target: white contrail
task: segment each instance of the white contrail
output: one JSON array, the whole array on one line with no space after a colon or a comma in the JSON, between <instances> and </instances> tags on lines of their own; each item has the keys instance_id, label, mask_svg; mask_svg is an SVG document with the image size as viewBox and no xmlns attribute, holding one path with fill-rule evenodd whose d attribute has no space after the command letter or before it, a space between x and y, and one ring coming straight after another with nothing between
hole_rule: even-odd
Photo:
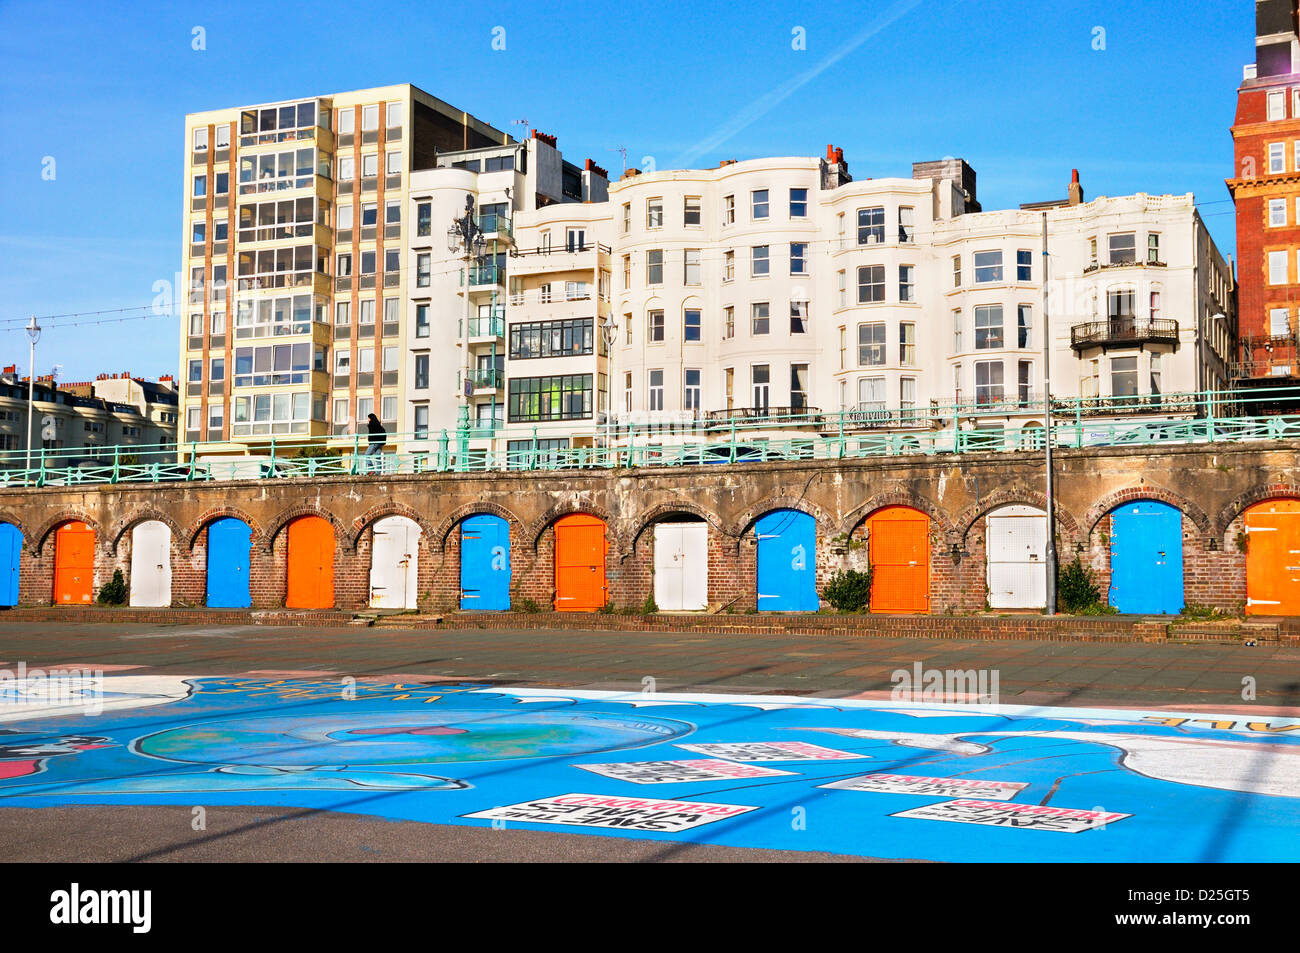
<instances>
[{"instance_id":1,"label":"white contrail","mask_svg":"<svg viewBox=\"0 0 1300 953\"><path fill-rule=\"evenodd\" d=\"M675 167L688 167L702 155L713 150L795 93L884 29L919 5L923 0L898 0L893 5L845 44L813 67L789 80L755 100L724 124L711 136L697 143L678 157Z\"/></svg>"}]
</instances>

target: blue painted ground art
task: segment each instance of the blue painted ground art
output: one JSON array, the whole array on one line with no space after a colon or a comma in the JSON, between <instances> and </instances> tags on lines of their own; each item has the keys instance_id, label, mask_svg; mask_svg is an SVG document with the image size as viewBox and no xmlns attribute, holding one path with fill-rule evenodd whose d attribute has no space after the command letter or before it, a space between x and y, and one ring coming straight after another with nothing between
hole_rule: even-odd
<instances>
[{"instance_id":1,"label":"blue painted ground art","mask_svg":"<svg viewBox=\"0 0 1300 953\"><path fill-rule=\"evenodd\" d=\"M767 696L640 694L298 678L112 676L102 679L100 714L42 707L38 693L12 681L0 699L0 808L90 804L262 805L321 809L424 822L930 860L1058 860L1295 861L1300 853L1300 719L1172 712L890 702Z\"/></svg>"}]
</instances>

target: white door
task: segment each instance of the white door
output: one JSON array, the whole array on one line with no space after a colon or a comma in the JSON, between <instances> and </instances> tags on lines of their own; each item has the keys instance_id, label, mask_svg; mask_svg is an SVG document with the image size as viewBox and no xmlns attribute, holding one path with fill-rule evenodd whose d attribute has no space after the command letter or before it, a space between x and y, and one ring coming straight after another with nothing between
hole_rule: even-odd
<instances>
[{"instance_id":1,"label":"white door","mask_svg":"<svg viewBox=\"0 0 1300 953\"><path fill-rule=\"evenodd\" d=\"M132 531L129 605L144 607L165 607L171 604L170 529L162 521L151 520L137 524Z\"/></svg>"},{"instance_id":2,"label":"white door","mask_svg":"<svg viewBox=\"0 0 1300 953\"><path fill-rule=\"evenodd\" d=\"M403 516L390 516L375 522L373 530L372 561L370 576L370 606L374 608L399 609L413 609L417 607L417 561L420 527L413 521Z\"/></svg>"},{"instance_id":3,"label":"white door","mask_svg":"<svg viewBox=\"0 0 1300 953\"><path fill-rule=\"evenodd\" d=\"M1015 505L1003 507L992 512L986 520L986 549L988 568L989 605L993 608L1043 608L1046 603L1046 564L1047 522L1045 512L1030 506Z\"/></svg>"},{"instance_id":4,"label":"white door","mask_svg":"<svg viewBox=\"0 0 1300 953\"><path fill-rule=\"evenodd\" d=\"M654 540L655 602L659 609L696 611L706 608L708 599L707 560L707 523L701 522L659 523L655 526Z\"/></svg>"}]
</instances>

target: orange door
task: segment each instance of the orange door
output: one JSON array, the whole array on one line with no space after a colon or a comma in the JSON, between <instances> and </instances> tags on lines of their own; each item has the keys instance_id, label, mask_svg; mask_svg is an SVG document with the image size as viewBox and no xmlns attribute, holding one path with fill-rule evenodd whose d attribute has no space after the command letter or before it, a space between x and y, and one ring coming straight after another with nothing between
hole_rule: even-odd
<instances>
[{"instance_id":1,"label":"orange door","mask_svg":"<svg viewBox=\"0 0 1300 953\"><path fill-rule=\"evenodd\" d=\"M287 527L288 573L286 608L328 609L334 607L334 590L333 569L335 542L333 528L327 520L314 516L306 516L293 521Z\"/></svg>"},{"instance_id":2,"label":"orange door","mask_svg":"<svg viewBox=\"0 0 1300 953\"><path fill-rule=\"evenodd\" d=\"M607 603L605 571L606 540L605 525L599 518L585 514L575 514L559 519L555 525L555 574L557 611L594 611Z\"/></svg>"},{"instance_id":3,"label":"orange door","mask_svg":"<svg viewBox=\"0 0 1300 953\"><path fill-rule=\"evenodd\" d=\"M1246 575L1247 590L1246 611L1248 615L1300 615L1300 500L1280 499L1266 501L1250 507L1245 514L1247 542Z\"/></svg>"},{"instance_id":4,"label":"orange door","mask_svg":"<svg viewBox=\"0 0 1300 953\"><path fill-rule=\"evenodd\" d=\"M877 511L866 521L869 537L869 556L873 571L870 609L875 612L912 612L923 613L929 611L929 519L927 515L910 507L892 506Z\"/></svg>"},{"instance_id":5,"label":"orange door","mask_svg":"<svg viewBox=\"0 0 1300 953\"><path fill-rule=\"evenodd\" d=\"M63 524L56 530L55 541L54 600L56 604L90 604L93 598L94 531L85 523L74 521Z\"/></svg>"}]
</instances>

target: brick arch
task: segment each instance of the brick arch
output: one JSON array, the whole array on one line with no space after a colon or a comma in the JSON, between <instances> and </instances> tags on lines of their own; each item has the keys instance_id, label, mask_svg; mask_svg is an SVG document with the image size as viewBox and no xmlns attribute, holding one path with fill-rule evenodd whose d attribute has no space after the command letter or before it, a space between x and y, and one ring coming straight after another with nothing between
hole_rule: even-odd
<instances>
[{"instance_id":1,"label":"brick arch","mask_svg":"<svg viewBox=\"0 0 1300 953\"><path fill-rule=\"evenodd\" d=\"M23 530L23 525L22 520L8 511L4 510L0 510L0 524L6 523L15 526L21 533Z\"/></svg>"},{"instance_id":2,"label":"brick arch","mask_svg":"<svg viewBox=\"0 0 1300 953\"><path fill-rule=\"evenodd\" d=\"M102 544L106 553L116 555L122 539L126 533L139 523L156 520L165 524L169 529L171 536L171 545L174 550L178 548L183 535L183 530L170 516L153 507L146 507L117 520L105 534Z\"/></svg>"},{"instance_id":3,"label":"brick arch","mask_svg":"<svg viewBox=\"0 0 1300 953\"><path fill-rule=\"evenodd\" d=\"M504 519L511 528L521 526L522 522L512 511L496 503L485 501L461 505L437 524L430 533L430 545L436 544L440 552L445 552L447 540L454 529L466 519L474 515L483 514L494 515Z\"/></svg>"},{"instance_id":4,"label":"brick arch","mask_svg":"<svg viewBox=\"0 0 1300 953\"><path fill-rule=\"evenodd\" d=\"M250 527L251 533L250 545L257 546L263 534L263 530L259 522L244 510L234 507L224 506L207 510L185 530L184 545L186 549L192 550L197 538L204 528L219 519L226 518L234 518L240 520Z\"/></svg>"},{"instance_id":5,"label":"brick arch","mask_svg":"<svg viewBox=\"0 0 1300 953\"><path fill-rule=\"evenodd\" d=\"M615 544L620 542L617 523L609 511L600 506L580 501L564 501L552 507L530 524L523 533L523 540L527 542L535 552L546 529L563 516L581 513L599 518L606 524L607 534L612 537ZM616 551L623 552L620 545Z\"/></svg>"},{"instance_id":6,"label":"brick arch","mask_svg":"<svg viewBox=\"0 0 1300 953\"><path fill-rule=\"evenodd\" d=\"M27 543L28 550L34 555L40 555L46 541L58 526L71 521L78 521L84 523L94 530L97 536L101 534L102 529L97 521L83 512L75 509L61 510L53 517L46 521Z\"/></svg>"},{"instance_id":7,"label":"brick arch","mask_svg":"<svg viewBox=\"0 0 1300 953\"><path fill-rule=\"evenodd\" d=\"M1300 499L1300 485L1292 483L1273 483L1255 487L1239 495L1221 509L1217 515L1212 528L1216 536L1223 536L1233 521L1252 505L1271 499Z\"/></svg>"},{"instance_id":8,"label":"brick arch","mask_svg":"<svg viewBox=\"0 0 1300 953\"><path fill-rule=\"evenodd\" d=\"M824 529L831 528L835 524L829 513L820 506L804 497L777 496L768 498L744 511L732 524L732 531L728 533L735 539L737 547L745 534L758 518L771 511L781 509L791 509L813 516L818 526Z\"/></svg>"},{"instance_id":9,"label":"brick arch","mask_svg":"<svg viewBox=\"0 0 1300 953\"><path fill-rule=\"evenodd\" d=\"M874 495L848 512L842 520L837 535L850 536L857 527L878 510L890 506L905 506L924 513L946 538L954 534L955 528L948 514L930 500L917 494L903 490L893 490Z\"/></svg>"},{"instance_id":10,"label":"brick arch","mask_svg":"<svg viewBox=\"0 0 1300 953\"><path fill-rule=\"evenodd\" d=\"M355 553L365 530L379 520L389 516L401 516L412 520L420 528L423 539L427 541L431 536L432 527L423 515L408 505L395 501L389 500L372 508L353 521L353 532L347 537L341 540L347 552Z\"/></svg>"},{"instance_id":11,"label":"brick arch","mask_svg":"<svg viewBox=\"0 0 1300 953\"><path fill-rule=\"evenodd\" d=\"M345 543L349 536L349 529L331 512L310 503L291 508L277 515L260 542L260 548L266 552L270 552L278 535L293 520L306 516L317 516L327 520L334 527L336 544Z\"/></svg>"},{"instance_id":12,"label":"brick arch","mask_svg":"<svg viewBox=\"0 0 1300 953\"><path fill-rule=\"evenodd\" d=\"M955 523L955 531L959 541L964 542L975 522L992 511L1007 505L1027 505L1046 510L1046 496L1042 492L1010 488L998 490L986 497L978 504L967 508ZM1055 510L1056 523L1077 539L1080 535L1080 526L1078 520L1067 510L1062 508L1058 500Z\"/></svg>"},{"instance_id":13,"label":"brick arch","mask_svg":"<svg viewBox=\"0 0 1300 953\"><path fill-rule=\"evenodd\" d=\"M698 517L718 532L725 535L727 531L719 517L713 512L690 501L681 500L661 503L641 514L637 514L628 521L625 534L628 554L634 553L637 545L644 533L655 523L670 515L683 513Z\"/></svg>"},{"instance_id":14,"label":"brick arch","mask_svg":"<svg viewBox=\"0 0 1300 953\"><path fill-rule=\"evenodd\" d=\"M1165 503L1177 509L1192 521L1201 532L1206 533L1211 531L1211 520L1201 507L1185 497L1163 487L1150 484L1142 484L1111 492L1093 505L1085 516L1082 526L1087 535L1093 533L1101 519L1123 504L1143 500L1151 500Z\"/></svg>"}]
</instances>

